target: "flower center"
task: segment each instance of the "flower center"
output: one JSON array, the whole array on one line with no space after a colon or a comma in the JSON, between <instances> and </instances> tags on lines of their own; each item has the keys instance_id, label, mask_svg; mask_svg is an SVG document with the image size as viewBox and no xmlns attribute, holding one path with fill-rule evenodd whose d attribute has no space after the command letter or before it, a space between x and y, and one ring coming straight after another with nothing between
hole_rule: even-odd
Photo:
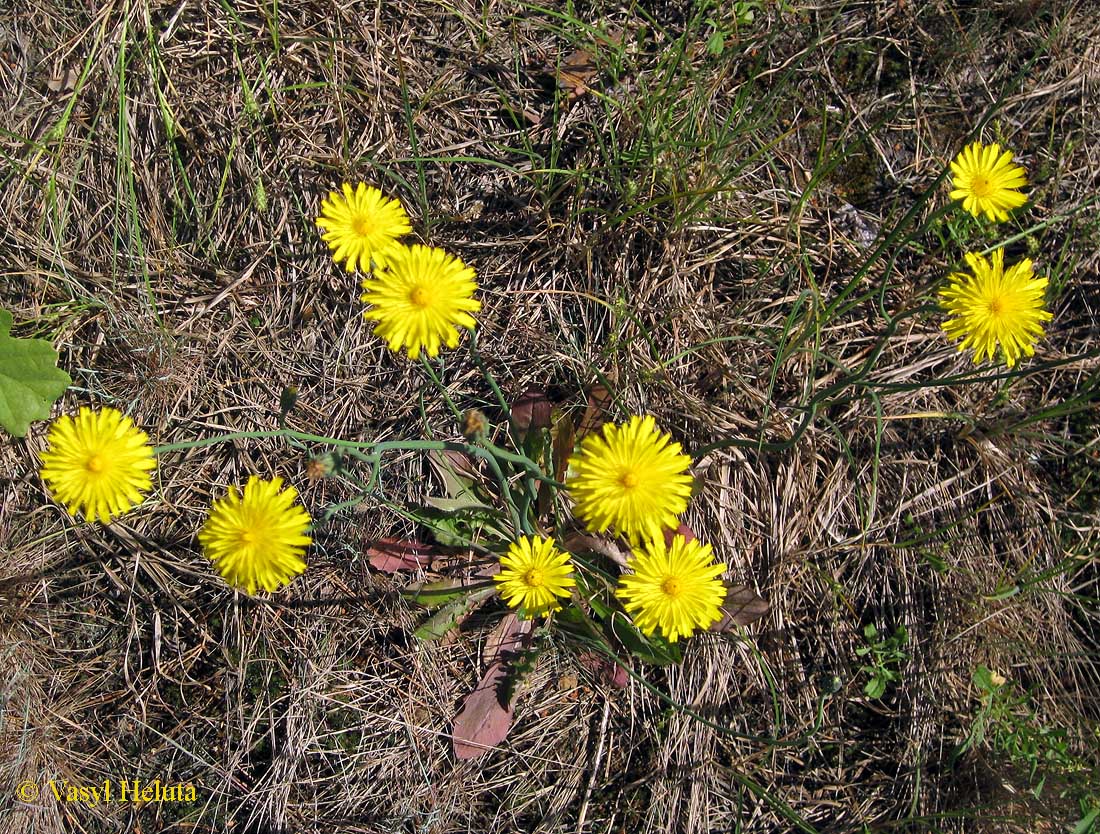
<instances>
[{"instance_id":1,"label":"flower center","mask_svg":"<svg viewBox=\"0 0 1100 834\"><path fill-rule=\"evenodd\" d=\"M533 567L526 571L523 578L526 585L533 588L542 587L545 583L545 577L544 572L541 568Z\"/></svg>"},{"instance_id":2,"label":"flower center","mask_svg":"<svg viewBox=\"0 0 1100 834\"><path fill-rule=\"evenodd\" d=\"M665 579L661 586L661 590L669 597L674 599L679 597L683 590L683 583L678 577L670 576Z\"/></svg>"},{"instance_id":3,"label":"flower center","mask_svg":"<svg viewBox=\"0 0 1100 834\"><path fill-rule=\"evenodd\" d=\"M989 314L994 317L999 317L1003 315L1006 309L1006 305L1005 300L1001 297L995 297L989 300L988 305Z\"/></svg>"},{"instance_id":4,"label":"flower center","mask_svg":"<svg viewBox=\"0 0 1100 834\"><path fill-rule=\"evenodd\" d=\"M412 305L421 309L429 307L431 303L431 297L429 292L423 286L415 286L409 295L409 300Z\"/></svg>"},{"instance_id":5,"label":"flower center","mask_svg":"<svg viewBox=\"0 0 1100 834\"><path fill-rule=\"evenodd\" d=\"M620 480L620 484L624 489L631 490L638 486L640 480L634 471L628 470L621 475Z\"/></svg>"},{"instance_id":6,"label":"flower center","mask_svg":"<svg viewBox=\"0 0 1100 834\"><path fill-rule=\"evenodd\" d=\"M85 463L85 467L88 472L95 473L99 473L103 471L106 465L106 462L100 454L96 453L91 456Z\"/></svg>"},{"instance_id":7,"label":"flower center","mask_svg":"<svg viewBox=\"0 0 1100 834\"><path fill-rule=\"evenodd\" d=\"M362 215L357 215L352 220L350 225L355 234L361 237L368 237L374 232L374 226L369 217Z\"/></svg>"},{"instance_id":8,"label":"flower center","mask_svg":"<svg viewBox=\"0 0 1100 834\"><path fill-rule=\"evenodd\" d=\"M255 531L251 529L245 529L240 532L239 541L242 546L247 546L255 544L260 539L260 535Z\"/></svg>"},{"instance_id":9,"label":"flower center","mask_svg":"<svg viewBox=\"0 0 1100 834\"><path fill-rule=\"evenodd\" d=\"M970 189L975 197L983 198L989 196L992 190L988 177L982 175L978 175L971 178Z\"/></svg>"}]
</instances>

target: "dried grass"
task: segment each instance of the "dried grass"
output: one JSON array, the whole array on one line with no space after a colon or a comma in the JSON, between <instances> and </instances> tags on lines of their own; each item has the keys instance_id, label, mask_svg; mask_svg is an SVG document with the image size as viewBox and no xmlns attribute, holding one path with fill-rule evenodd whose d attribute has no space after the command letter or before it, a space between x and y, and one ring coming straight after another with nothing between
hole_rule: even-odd
<instances>
[{"instance_id":1,"label":"dried grass","mask_svg":"<svg viewBox=\"0 0 1100 834\"><path fill-rule=\"evenodd\" d=\"M1058 220L1097 192L1098 28L1087 3L918 3L797 3L796 13L762 12L724 61L708 59L700 41L685 59L716 123L729 115L754 121L717 160L706 141L644 155L666 51L690 15L690 3L650 3L650 35L625 51L619 85L604 71L592 92L555 111L553 66L592 38L563 19L519 4L386 4L363 8L302 4L216 6L202 3L19 7L0 27L2 294L5 305L55 339L77 388L66 400L121 405L161 443L275 425L282 386L301 388L294 423L306 431L358 439L420 436L422 407L434 433L454 433L443 405L422 393L419 375L375 340L358 312L354 280L328 262L311 222L321 193L345 179L374 181L401 198L431 239L476 265L485 293L479 340L509 394L540 384L576 406L596 370L616 380L622 410L652 412L692 450L729 436L783 442L804 417L796 406L840 378L821 356L856 367L883 331L872 304L825 322L815 319L866 254L864 234L895 223L993 99L1006 96L996 129L1035 173L1035 241L1064 281L1040 360L1087 356L1002 389L996 383L904 388L969 369L928 319L912 319L893 335L869 380L880 395L829 405L787 453L732 447L706 456L704 489L687 520L773 609L751 636L693 640L682 668L641 673L730 733L669 710L639 686L606 693L561 652L550 652L526 685L508 747L472 764L450 758L448 722L480 672L479 629L448 645L418 643L397 583L366 569L363 544L409 526L381 503L344 516L317 540L308 573L270 605L242 602L219 582L192 539L213 495L254 472L286 475L316 509L349 496L332 482L304 483L304 458L276 443L247 442L169 456L159 467L158 500L109 528L77 524L49 502L35 473L45 427L2 447L2 492L0 796L23 780L160 779L195 784L200 800L184 820L172 805L87 808L49 801L8 811L9 831L747 831L793 830L775 803L752 792L749 779L818 830L1036 830L1073 810L1020 798L1020 777L977 753L948 764L977 706L969 675L982 663L1033 689L1043 719L1089 733L1098 719L1095 607L1096 575L1051 570L1096 542L1093 519L1069 513L1066 452L1096 442L1095 412L1001 430L1096 381L1098 230L1091 213ZM910 656L900 686L879 702L863 698L855 651L865 623L908 627ZM889 280L888 308L920 296L958 255L946 247L926 257L904 252ZM431 490L423 460L396 459L382 478L386 496L398 504ZM485 406L491 396L461 351L448 358L445 378L459 403ZM644 10L584 4L575 13L587 23L637 33ZM720 187L723 162L737 172L705 210L686 215L685 189ZM847 151L806 201L808 176L829 167L819 149ZM781 358L777 341L807 328L812 344ZM1039 587L996 599L998 588L1047 571ZM78 95L49 83L87 65ZM737 115L733 102L747 88L763 103ZM700 114L670 109L685 137ZM120 68L125 67L124 138L118 132ZM637 189L631 201L611 187L620 175ZM71 105L65 137L48 133ZM925 415L970 414L975 424Z\"/></svg>"}]
</instances>

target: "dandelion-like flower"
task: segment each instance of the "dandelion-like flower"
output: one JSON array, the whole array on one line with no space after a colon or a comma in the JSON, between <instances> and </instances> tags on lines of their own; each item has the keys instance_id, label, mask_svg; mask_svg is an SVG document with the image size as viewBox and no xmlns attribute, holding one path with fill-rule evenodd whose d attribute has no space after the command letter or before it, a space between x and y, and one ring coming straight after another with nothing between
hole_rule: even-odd
<instances>
[{"instance_id":1,"label":"dandelion-like flower","mask_svg":"<svg viewBox=\"0 0 1100 834\"><path fill-rule=\"evenodd\" d=\"M1042 323L1054 317L1044 307L1044 296L1048 278L1034 276L1032 260L1025 259L1004 270L1004 250L999 248L993 252L991 262L978 254L965 254L974 275L954 272L949 278L949 286L940 291L942 309L952 316L941 325L950 337L960 340L959 351L972 346L975 350L974 362L978 363L985 357L993 358L998 344L1008 367L1014 366L1020 355L1034 355L1034 343L1043 333Z\"/></svg>"},{"instance_id":2,"label":"dandelion-like flower","mask_svg":"<svg viewBox=\"0 0 1100 834\"><path fill-rule=\"evenodd\" d=\"M422 348L430 358L437 355L441 344L453 349L459 341L458 326L474 329L476 322L470 314L480 310L482 304L471 296L477 289L475 270L441 249L416 244L410 247L401 246L390 254L384 268L362 282L364 293L360 300L373 306L364 313L364 318L377 322L374 332L386 341L391 350L407 349L409 358L416 359Z\"/></svg>"},{"instance_id":3,"label":"dandelion-like flower","mask_svg":"<svg viewBox=\"0 0 1100 834\"><path fill-rule=\"evenodd\" d=\"M362 272L370 272L372 260L376 266L383 266L390 252L399 245L396 239L412 231L408 216L398 200L385 197L379 189L359 183L354 191L349 183L342 186L343 195L332 191L323 202L321 216L316 219L317 226L325 230L322 238L333 251L334 262L346 261L346 270L351 273L358 266Z\"/></svg>"},{"instance_id":4,"label":"dandelion-like flower","mask_svg":"<svg viewBox=\"0 0 1100 834\"><path fill-rule=\"evenodd\" d=\"M55 420L47 435L49 449L41 455L41 476L53 498L65 506L70 515L76 516L78 509L87 520L100 520L105 523L129 510L143 500L143 494L152 488L150 472L156 464L148 435L137 428L131 419L113 408L93 409L81 406L76 417L62 416Z\"/></svg>"},{"instance_id":5,"label":"dandelion-like flower","mask_svg":"<svg viewBox=\"0 0 1100 834\"><path fill-rule=\"evenodd\" d=\"M558 550L553 538L533 538L524 536L511 544L507 554L500 558L501 570L493 579L499 584L501 594L509 606L519 609L521 616L531 619L561 609L559 598L570 597L570 588L575 586L569 554Z\"/></svg>"},{"instance_id":6,"label":"dandelion-like flower","mask_svg":"<svg viewBox=\"0 0 1100 834\"><path fill-rule=\"evenodd\" d=\"M611 528L635 541L661 537L666 529L678 527L677 516L685 510L691 493L692 478L687 473L692 461L669 435L658 430L652 416L634 416L626 425L604 424L601 434L590 434L582 441L580 453L570 459L571 475L566 483L576 504L577 514L591 530L602 532Z\"/></svg>"},{"instance_id":7,"label":"dandelion-like flower","mask_svg":"<svg viewBox=\"0 0 1100 834\"><path fill-rule=\"evenodd\" d=\"M962 199L964 210L978 218L983 212L990 221L1007 221L1009 211L1024 205L1027 199L1026 195L1017 190L1027 184L1025 169L1013 163L1012 151L1002 151L998 144L987 146L975 141L963 150L950 165L953 173L951 199Z\"/></svg>"},{"instance_id":8,"label":"dandelion-like flower","mask_svg":"<svg viewBox=\"0 0 1100 834\"><path fill-rule=\"evenodd\" d=\"M696 630L704 630L722 617L721 606L726 596L726 588L719 576L727 569L725 564L715 563L711 546L676 534L667 547L663 538L656 538L633 554L626 567L634 572L621 575L616 593L640 630L648 636L658 629L669 642L677 642L680 637L688 637Z\"/></svg>"},{"instance_id":9,"label":"dandelion-like flower","mask_svg":"<svg viewBox=\"0 0 1100 834\"><path fill-rule=\"evenodd\" d=\"M214 503L209 518L197 536L205 553L214 563L226 582L253 594L258 586L270 592L276 591L306 569L302 556L312 539L306 533L311 520L307 511L295 502L298 493L292 485L282 490L283 478L275 477L270 482L251 475L242 493L231 486L226 496Z\"/></svg>"}]
</instances>

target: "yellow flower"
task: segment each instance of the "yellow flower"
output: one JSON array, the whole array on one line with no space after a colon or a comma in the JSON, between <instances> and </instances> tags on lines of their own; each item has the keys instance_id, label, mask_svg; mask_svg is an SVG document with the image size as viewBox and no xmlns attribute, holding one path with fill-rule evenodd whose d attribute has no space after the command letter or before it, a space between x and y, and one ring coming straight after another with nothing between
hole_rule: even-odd
<instances>
[{"instance_id":1,"label":"yellow flower","mask_svg":"<svg viewBox=\"0 0 1100 834\"><path fill-rule=\"evenodd\" d=\"M726 598L726 587L718 577L727 569L725 564L715 563L711 546L676 534L667 548L663 537L656 538L629 558L626 566L634 573L621 575L616 593L640 630L650 636L657 628L669 642L677 642L680 637L689 637L696 629L704 630L723 616L720 607Z\"/></svg>"},{"instance_id":2,"label":"yellow flower","mask_svg":"<svg viewBox=\"0 0 1100 834\"><path fill-rule=\"evenodd\" d=\"M227 495L214 503L209 518L197 536L205 552L228 583L253 594L258 586L270 591L276 591L306 569L306 564L301 557L312 540L306 533L311 520L307 511L295 502L298 493L292 485L281 491L283 479L278 477L268 482L251 475L241 496L235 487L230 487Z\"/></svg>"},{"instance_id":3,"label":"yellow flower","mask_svg":"<svg viewBox=\"0 0 1100 834\"><path fill-rule=\"evenodd\" d=\"M476 323L470 313L480 311L481 303L472 297L477 288L475 271L460 260L440 249L417 244L410 247L399 246L388 256L386 265L371 278L363 281L362 301L374 307L363 313L366 319L379 322L373 331L387 342L391 350L407 349L409 357L415 359L423 348L429 357L437 356L441 343L453 349L459 341L458 325L472 330Z\"/></svg>"},{"instance_id":4,"label":"yellow flower","mask_svg":"<svg viewBox=\"0 0 1100 834\"><path fill-rule=\"evenodd\" d=\"M1032 261L1027 258L1004 270L1004 250L999 248L992 253L992 263L978 254L966 254L966 259L974 274L954 273L949 277L949 286L940 291L942 309L953 316L943 323L942 327L951 338L962 339L958 350L975 347L974 362L979 362L986 356L992 359L999 344L1007 367L1012 367L1021 355L1031 356L1034 352L1033 344L1043 333L1042 322L1052 319L1052 314L1044 309L1044 292L1049 279L1034 276Z\"/></svg>"},{"instance_id":5,"label":"yellow flower","mask_svg":"<svg viewBox=\"0 0 1100 834\"><path fill-rule=\"evenodd\" d=\"M69 514L75 516L79 508L86 519L109 522L111 517L123 514L143 500L143 494L152 488L150 473L156 464L147 434L136 427L131 419L112 408L97 410L81 407L76 417L61 416L52 424L47 437L49 449L41 455L41 476L53 498L66 506Z\"/></svg>"},{"instance_id":6,"label":"yellow flower","mask_svg":"<svg viewBox=\"0 0 1100 834\"><path fill-rule=\"evenodd\" d=\"M692 478L687 473L692 461L668 435L658 430L652 417L633 416L627 425L604 424L602 434L589 434L582 442L580 452L569 460L572 473L567 483L579 516L591 530L602 532L611 528L635 541L661 537L666 529L677 528L677 516L685 510L691 493Z\"/></svg>"},{"instance_id":7,"label":"yellow flower","mask_svg":"<svg viewBox=\"0 0 1100 834\"><path fill-rule=\"evenodd\" d=\"M346 271L353 272L357 264L362 272L370 272L372 260L378 267L384 264L389 253L398 245L396 239L412 230L406 212L397 200L384 197L379 189L359 183L354 192L349 184L342 185L343 196L333 191L322 203L322 214L315 220L318 226L326 230L322 237L332 250L335 263L346 261Z\"/></svg>"},{"instance_id":8,"label":"yellow flower","mask_svg":"<svg viewBox=\"0 0 1100 834\"><path fill-rule=\"evenodd\" d=\"M559 597L570 597L570 588L575 586L569 554L558 551L553 538L532 538L524 536L510 545L508 553L500 558L501 571L492 578L499 583L501 594L509 606L518 609L521 617L535 618L560 609Z\"/></svg>"},{"instance_id":9,"label":"yellow flower","mask_svg":"<svg viewBox=\"0 0 1100 834\"><path fill-rule=\"evenodd\" d=\"M1027 197L1017 189L1027 184L1025 170L1021 167L1012 163L1013 155L1011 151L1002 152L999 145L984 146L979 142L975 142L962 151L950 165L953 174L951 200L961 199L965 210L977 218L984 212L990 221L1007 221L1009 211L1025 204Z\"/></svg>"}]
</instances>

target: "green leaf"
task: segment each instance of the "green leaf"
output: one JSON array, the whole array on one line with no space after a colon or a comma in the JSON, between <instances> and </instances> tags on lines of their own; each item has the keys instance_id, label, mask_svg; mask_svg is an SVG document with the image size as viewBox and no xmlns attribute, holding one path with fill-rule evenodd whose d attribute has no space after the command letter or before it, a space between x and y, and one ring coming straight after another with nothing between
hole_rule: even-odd
<instances>
[{"instance_id":1,"label":"green leaf","mask_svg":"<svg viewBox=\"0 0 1100 834\"><path fill-rule=\"evenodd\" d=\"M483 601L496 592L496 588L484 588L446 603L414 631L414 636L425 641L440 639L449 631L456 626L470 607Z\"/></svg>"},{"instance_id":2,"label":"green leaf","mask_svg":"<svg viewBox=\"0 0 1100 834\"><path fill-rule=\"evenodd\" d=\"M884 693L886 688L886 680L877 676L869 680L865 686L863 692L870 698L876 699L881 697Z\"/></svg>"},{"instance_id":3,"label":"green leaf","mask_svg":"<svg viewBox=\"0 0 1100 834\"><path fill-rule=\"evenodd\" d=\"M441 580L432 582L414 584L401 591L401 596L409 602L428 608L437 608L455 600L464 598L475 591L483 589L455 580Z\"/></svg>"},{"instance_id":4,"label":"green leaf","mask_svg":"<svg viewBox=\"0 0 1100 834\"><path fill-rule=\"evenodd\" d=\"M443 546L465 547L475 540L482 537L482 532L488 532L500 540L508 540L510 536L505 529L505 518L502 512L486 505L466 506L460 509L450 509L453 500L461 502L464 499L453 499L431 498L428 503L437 506L425 506L411 509L412 515L429 530L436 542Z\"/></svg>"},{"instance_id":5,"label":"green leaf","mask_svg":"<svg viewBox=\"0 0 1100 834\"><path fill-rule=\"evenodd\" d=\"M13 338L9 334L13 319L9 311L0 308L0 423L12 436L24 437L32 421L46 419L53 404L72 383L69 375L56 367L58 355L47 340Z\"/></svg>"},{"instance_id":6,"label":"green leaf","mask_svg":"<svg viewBox=\"0 0 1100 834\"><path fill-rule=\"evenodd\" d=\"M648 637L642 634L632 622L623 615L615 614L609 621L612 632L629 652L643 662L661 666L676 664L681 661L680 649L677 644L670 643L656 633Z\"/></svg>"},{"instance_id":7,"label":"green leaf","mask_svg":"<svg viewBox=\"0 0 1100 834\"><path fill-rule=\"evenodd\" d=\"M720 56L725 48L725 44L724 33L719 29L715 29L707 41L706 46L708 53L715 56Z\"/></svg>"}]
</instances>

